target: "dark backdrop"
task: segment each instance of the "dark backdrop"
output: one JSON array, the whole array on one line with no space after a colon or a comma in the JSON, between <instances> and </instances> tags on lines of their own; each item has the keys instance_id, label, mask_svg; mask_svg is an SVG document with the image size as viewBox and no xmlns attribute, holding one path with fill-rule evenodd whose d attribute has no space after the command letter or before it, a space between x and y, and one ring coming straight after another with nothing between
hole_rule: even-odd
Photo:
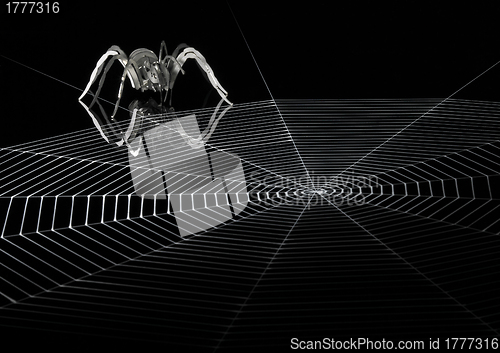
<instances>
[{"instance_id":1,"label":"dark backdrop","mask_svg":"<svg viewBox=\"0 0 500 353\"><path fill-rule=\"evenodd\" d=\"M91 72L100 56L114 43L128 53L141 46L158 52L162 39L172 51L178 43L185 42L199 50L206 58L233 102L238 103L269 99L271 93L274 98L384 98L447 97L500 60L498 45L498 5L478 3L438 3L416 1L354 2L332 6L323 2L304 2L277 6L268 2L230 2L231 9L226 2L138 2L134 4L122 2L93 3L61 1L58 14L8 14L6 5L2 4L0 26L0 64L2 114L5 128L1 145L7 146L93 126L86 113L77 101L80 91L55 80L60 80L83 90ZM201 90L211 88L205 80L197 81L201 76L193 63L186 67L187 75L178 80L173 103L181 108L200 108L204 97ZM460 98L498 101L500 97L497 87L500 71L500 64L454 96ZM4 58L12 59L55 78L50 78ZM245 37L249 50L233 17L232 11ZM118 82L109 78L109 85L118 87Z\"/></svg>"}]
</instances>

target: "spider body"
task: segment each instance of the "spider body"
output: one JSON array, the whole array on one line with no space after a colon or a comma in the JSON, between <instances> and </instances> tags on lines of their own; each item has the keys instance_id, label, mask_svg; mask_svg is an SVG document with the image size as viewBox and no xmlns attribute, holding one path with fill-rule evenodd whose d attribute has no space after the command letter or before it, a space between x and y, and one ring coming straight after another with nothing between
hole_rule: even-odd
<instances>
[{"instance_id":1,"label":"spider body","mask_svg":"<svg viewBox=\"0 0 500 353\"><path fill-rule=\"evenodd\" d=\"M142 48L143 49L138 49L132 52L129 59L130 67L125 66L125 72L132 77L133 77L138 79L131 79L136 86L135 89L158 91L164 90L168 93L169 85L169 71L165 62L160 62L155 53L150 50Z\"/></svg>"},{"instance_id":2,"label":"spider body","mask_svg":"<svg viewBox=\"0 0 500 353\"><path fill-rule=\"evenodd\" d=\"M165 42L162 41L158 57L153 51L143 48L136 49L128 56L116 45L111 46L99 59L87 85L79 100L91 117L96 127L107 142L111 140L120 146L124 143L129 146L129 141L136 136L141 121L144 116L173 111L171 107L167 110L163 105L168 96L170 107L172 100L172 89L179 73L184 73L182 67L188 59L195 59L200 69L211 84L225 102L232 104L227 98L227 93L219 83L203 55L195 49L184 44L179 45L170 56L168 53ZM131 120L130 125L126 131L120 128L115 119L127 78L133 88L137 90L158 92L161 96L159 105L151 99L147 103L139 104L136 100L129 104ZM107 114L100 104L98 100L107 73L115 61L119 61L124 68L118 92L118 96L112 113L109 119ZM82 100L100 75L98 87L90 104L87 106ZM91 109L95 104L99 105L100 115ZM135 132L131 136L131 130Z\"/></svg>"}]
</instances>

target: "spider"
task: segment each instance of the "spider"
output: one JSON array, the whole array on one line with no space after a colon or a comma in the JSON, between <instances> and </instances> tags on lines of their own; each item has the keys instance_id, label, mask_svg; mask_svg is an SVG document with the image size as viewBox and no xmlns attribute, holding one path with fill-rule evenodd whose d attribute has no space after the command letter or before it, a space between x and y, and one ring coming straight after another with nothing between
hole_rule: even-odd
<instances>
[{"instance_id":1,"label":"spider","mask_svg":"<svg viewBox=\"0 0 500 353\"><path fill-rule=\"evenodd\" d=\"M195 59L200 68L222 99L216 110L224 100L232 107L232 103L227 99L227 93L217 80L211 68L201 53L184 43L177 46L172 55L168 55L166 44L162 41L158 57L153 51L143 48L135 49L129 57L116 45L111 46L99 59L92 73L86 88L78 99L90 116L101 135L109 144L111 139L119 146L125 144L130 147L129 143L140 133L142 119L146 116L162 115L168 112L173 112L173 108L166 109L162 104L170 96L170 107L172 100L172 90L179 72L185 73L182 67L187 59ZM132 101L128 107L131 114L131 120L127 130L123 132L117 123L115 117L122 95L127 76L134 89L143 91L150 90L160 93L160 105L151 98L146 102ZM106 113L100 104L98 98L107 73L117 59L124 68L117 99L112 115L109 119ZM94 95L91 103L87 106L82 100L89 91ZM95 95L89 90L102 72ZM194 140L205 140L214 127L208 126L205 134ZM103 120L91 109L96 102L99 107Z\"/></svg>"}]
</instances>

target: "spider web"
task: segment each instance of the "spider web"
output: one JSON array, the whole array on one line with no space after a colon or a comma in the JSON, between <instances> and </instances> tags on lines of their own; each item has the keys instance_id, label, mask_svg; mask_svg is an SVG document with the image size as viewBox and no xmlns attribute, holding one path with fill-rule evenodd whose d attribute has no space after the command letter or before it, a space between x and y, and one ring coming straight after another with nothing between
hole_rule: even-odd
<instances>
[{"instance_id":1,"label":"spider web","mask_svg":"<svg viewBox=\"0 0 500 353\"><path fill-rule=\"evenodd\" d=\"M39 333L43 339L85 338L86 343L137 344L142 348L157 345L162 348L192 346L209 351L264 346L289 347L291 338L318 339L325 337L461 337L499 335L498 289L499 221L499 107L498 103L450 99L436 107L443 99L416 99L408 100L278 100L235 105L223 119L207 147L235 153L243 161L250 203L237 218L194 236L182 238L177 235L175 220L159 203L134 196L126 152L103 142L95 129L1 149L1 199L4 218L0 252L2 308L0 312L2 331L13 336ZM193 111L203 123L212 113L208 110ZM329 195L318 192L329 187L337 190ZM366 184L366 176L376 184Z\"/></svg>"}]
</instances>

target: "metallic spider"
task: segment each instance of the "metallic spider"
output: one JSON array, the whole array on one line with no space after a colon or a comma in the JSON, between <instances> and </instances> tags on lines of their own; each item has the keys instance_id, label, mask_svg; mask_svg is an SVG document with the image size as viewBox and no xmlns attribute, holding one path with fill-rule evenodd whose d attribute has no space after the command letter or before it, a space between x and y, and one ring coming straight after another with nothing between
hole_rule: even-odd
<instances>
[{"instance_id":1,"label":"metallic spider","mask_svg":"<svg viewBox=\"0 0 500 353\"><path fill-rule=\"evenodd\" d=\"M185 73L182 67L188 58L195 59L200 69L205 73L208 80L220 95L222 99L217 109L224 100L232 107L232 103L227 99L227 93L217 80L212 70L201 53L185 44L180 44L171 55L167 54L166 42L162 41L158 58L153 51L143 48L134 50L129 57L116 45L111 46L99 59L92 73L89 81L79 100L91 117L95 125L105 140L109 143L111 137L118 146L125 144L130 147L129 143L140 131L141 120L146 116L152 116L167 113L167 109L162 104L170 93L170 102L171 104L172 89L179 72ZM151 90L160 93L160 105L152 99L145 103L135 100L130 103L131 121L127 130L123 132L117 124L115 117L122 95L126 77L128 77L132 87L143 92L147 90ZM118 97L110 120L100 104L98 98L107 73L117 59L124 68L118 93ZM90 87L102 72L98 87L89 106L82 102L83 97L90 91ZM198 137L197 141L206 141L215 127L209 126L203 136ZM103 120L91 109L96 102L99 107ZM165 94L162 100L163 90Z\"/></svg>"}]
</instances>

